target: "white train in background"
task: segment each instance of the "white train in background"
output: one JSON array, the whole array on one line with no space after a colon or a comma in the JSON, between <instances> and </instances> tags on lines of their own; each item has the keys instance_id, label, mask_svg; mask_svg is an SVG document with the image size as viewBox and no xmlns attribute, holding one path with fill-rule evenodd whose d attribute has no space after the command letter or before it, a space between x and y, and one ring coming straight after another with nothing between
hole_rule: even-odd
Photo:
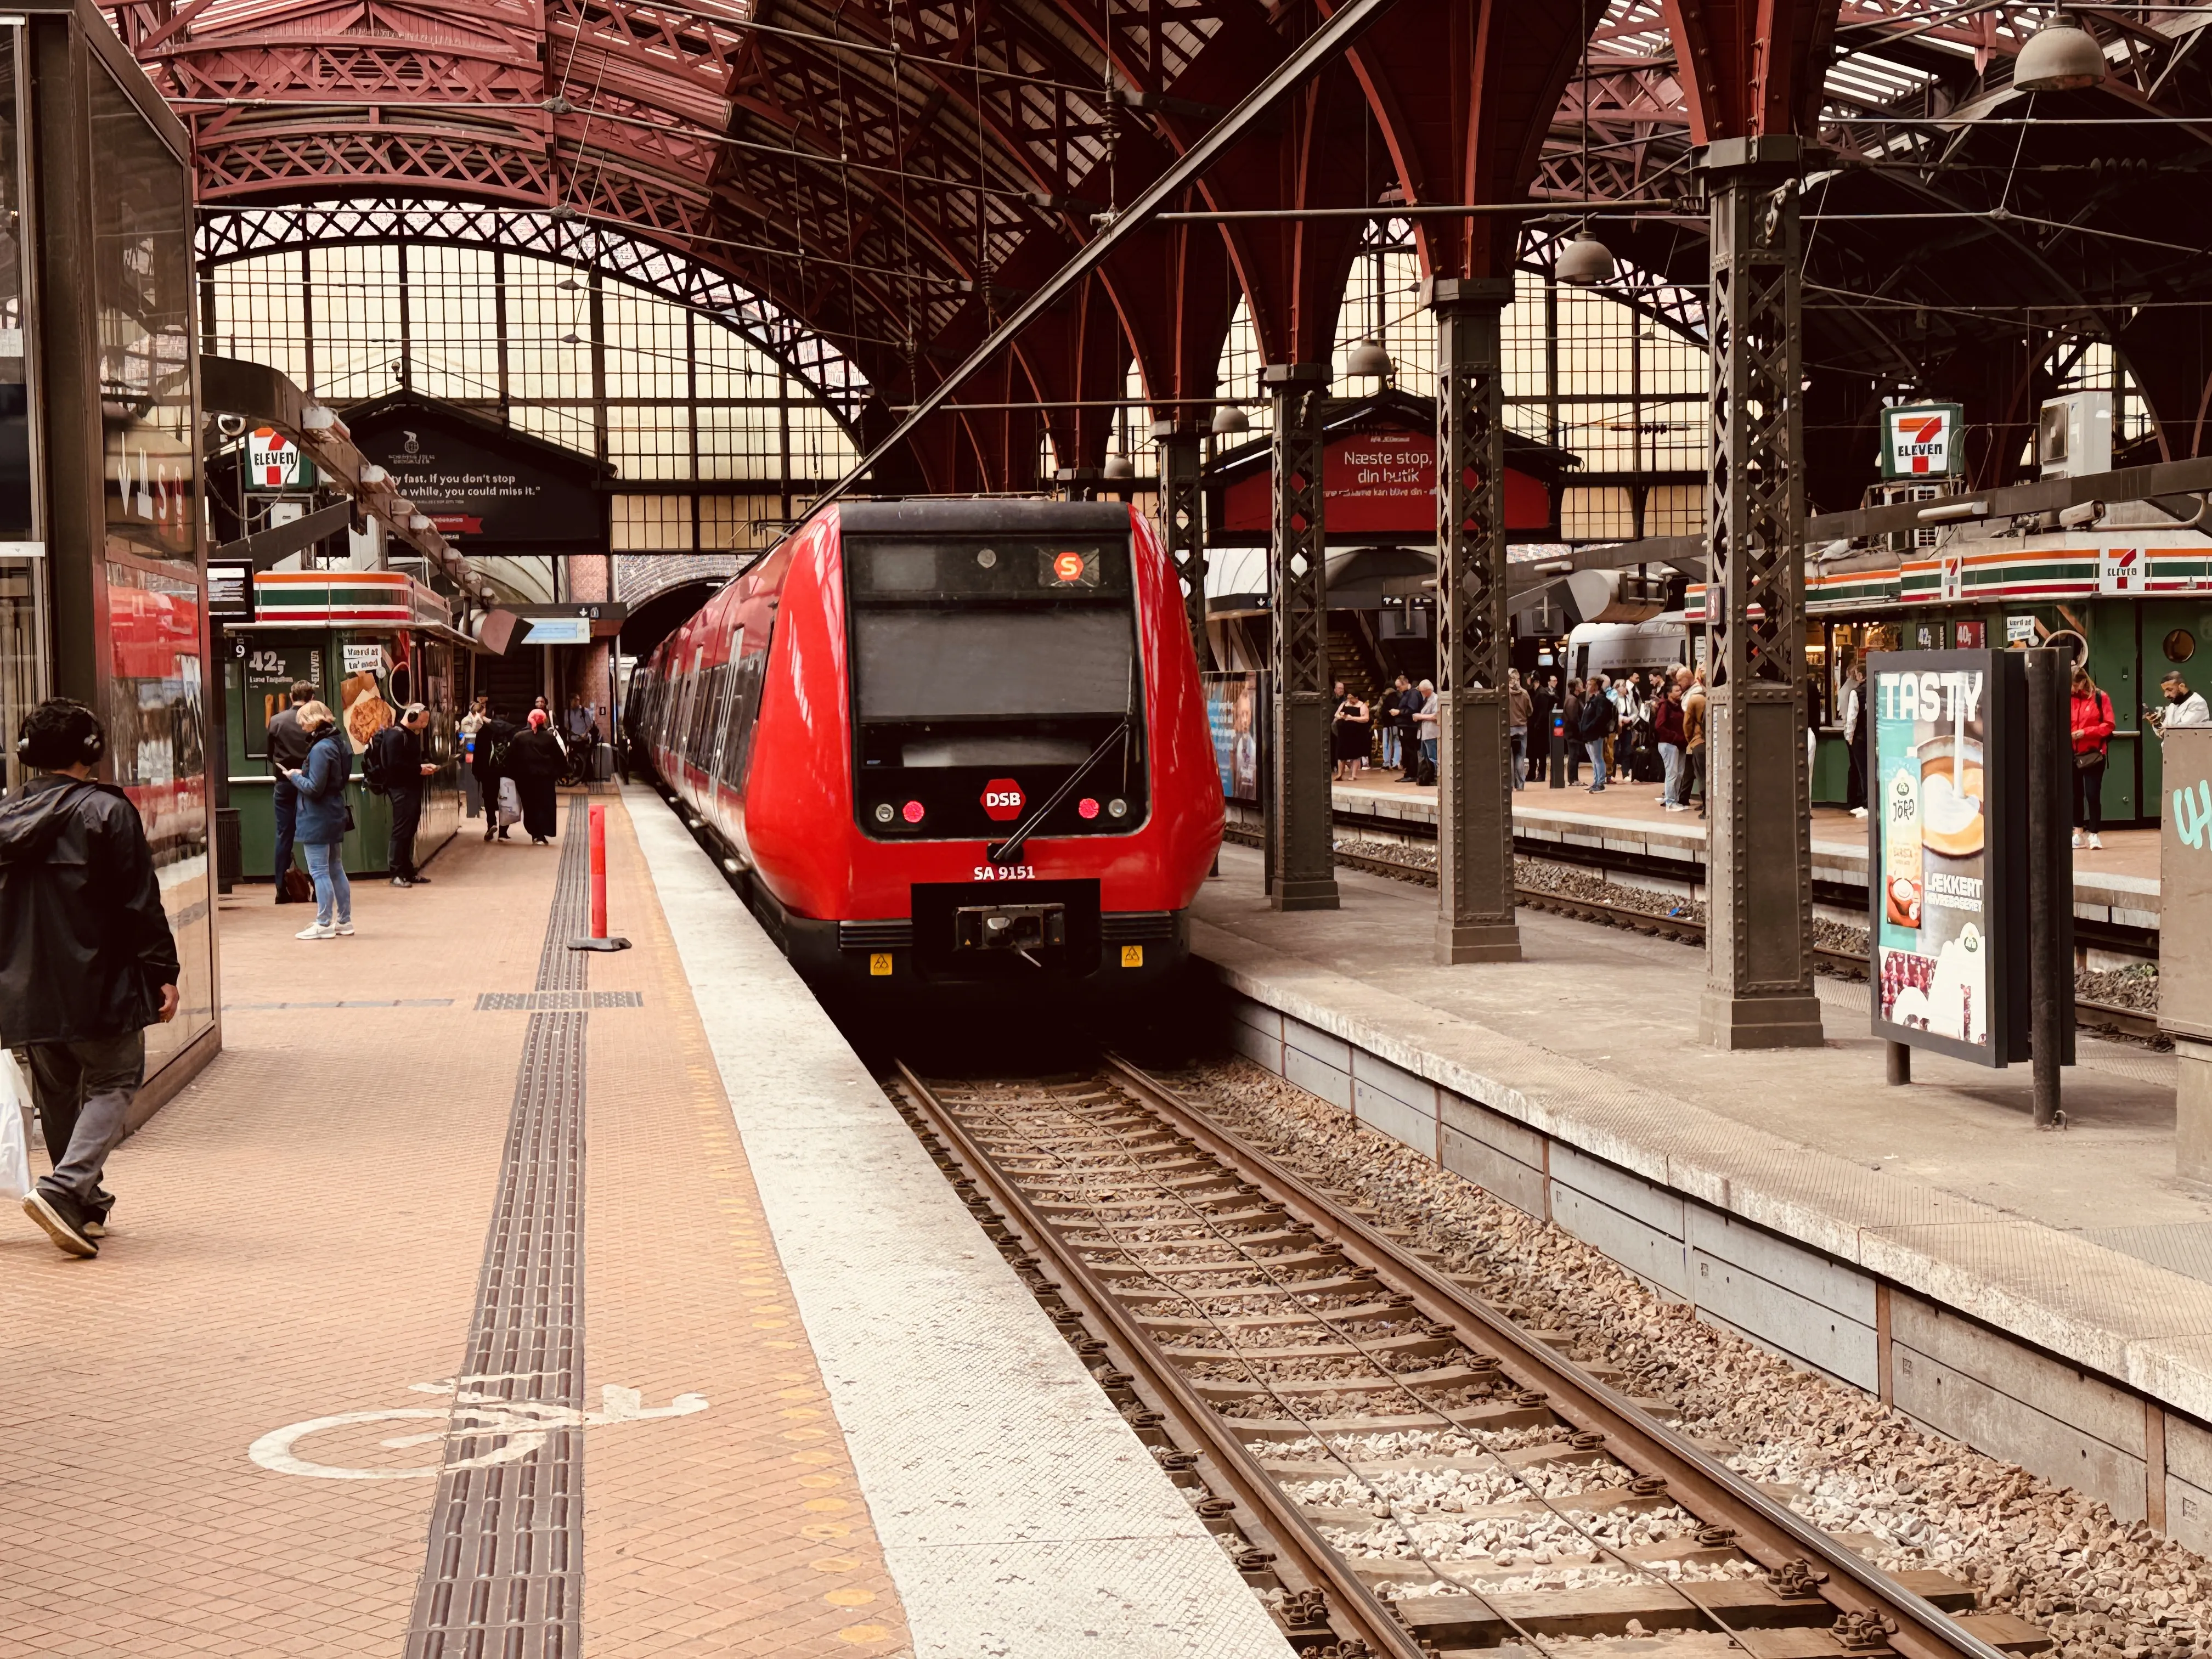
<instances>
[{"instance_id":1,"label":"white train in background","mask_svg":"<svg viewBox=\"0 0 2212 1659\"><path fill-rule=\"evenodd\" d=\"M1692 661L1690 630L1679 611L1635 623L1585 623L1576 625L1569 634L1563 672L1567 678L1586 679L1595 672L1617 678L1636 670L1650 672Z\"/></svg>"}]
</instances>

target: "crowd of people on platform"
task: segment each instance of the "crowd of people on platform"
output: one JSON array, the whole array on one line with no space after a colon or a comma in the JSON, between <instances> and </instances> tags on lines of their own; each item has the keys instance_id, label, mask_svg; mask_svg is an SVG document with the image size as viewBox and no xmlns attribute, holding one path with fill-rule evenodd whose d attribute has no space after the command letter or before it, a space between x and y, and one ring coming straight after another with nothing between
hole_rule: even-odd
<instances>
[{"instance_id":1,"label":"crowd of people on platform","mask_svg":"<svg viewBox=\"0 0 2212 1659\"><path fill-rule=\"evenodd\" d=\"M295 935L303 940L353 935L351 884L344 864L343 841L356 826L347 790L355 775L353 745L338 720L310 683L293 684L289 701L267 724L266 753L272 775L276 902L314 902L316 918ZM550 844L557 834L557 787L583 780L600 738L596 711L576 696L557 725L543 696L520 721L508 720L481 696L457 726L468 817L485 819L484 841L507 840L510 828L519 822L535 845ZM416 865L415 851L427 783L439 768L426 745L429 711L411 702L369 739L359 775L368 788L389 799L391 817L387 865L392 886L407 888L430 883ZM295 846L308 866L304 879L292 863Z\"/></svg>"},{"instance_id":2,"label":"crowd of people on platform","mask_svg":"<svg viewBox=\"0 0 2212 1659\"><path fill-rule=\"evenodd\" d=\"M580 782L600 738L595 711L575 696L556 726L546 699L540 696L520 724L495 709L489 696L480 696L459 723L470 817L484 816L484 841L508 840L510 829L519 821L533 844L550 844L556 834L556 790L562 782Z\"/></svg>"},{"instance_id":3,"label":"crowd of people on platform","mask_svg":"<svg viewBox=\"0 0 2212 1659\"><path fill-rule=\"evenodd\" d=\"M1557 672L1509 670L1507 714L1514 789L1547 779L1554 732L1563 738L1564 784L1577 784L1585 762L1590 769L1589 793L1599 793L1623 780L1662 784L1660 798L1668 811L1704 812L1706 692L1704 672L1679 665L1564 679ZM1331 745L1335 781L1358 781L1378 745L1382 767L1399 769L1399 780L1432 787L1437 781L1440 701L1432 681L1413 682L1401 672L1392 688L1370 702L1335 683Z\"/></svg>"}]
</instances>

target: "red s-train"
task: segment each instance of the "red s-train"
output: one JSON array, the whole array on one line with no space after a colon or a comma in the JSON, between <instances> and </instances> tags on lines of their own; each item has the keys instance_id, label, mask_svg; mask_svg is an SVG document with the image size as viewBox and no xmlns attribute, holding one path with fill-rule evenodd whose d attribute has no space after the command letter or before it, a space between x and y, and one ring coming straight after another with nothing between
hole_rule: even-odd
<instances>
[{"instance_id":1,"label":"red s-train","mask_svg":"<svg viewBox=\"0 0 2212 1659\"><path fill-rule=\"evenodd\" d=\"M663 642L635 672L629 717L634 747L725 848L752 908L800 973L826 988L1079 985L1107 992L1141 990L1179 966L1188 953L1187 908L1214 858L1224 823L1223 799L1177 579L1146 520L1122 504L981 500L840 503L817 514Z\"/></svg>"}]
</instances>

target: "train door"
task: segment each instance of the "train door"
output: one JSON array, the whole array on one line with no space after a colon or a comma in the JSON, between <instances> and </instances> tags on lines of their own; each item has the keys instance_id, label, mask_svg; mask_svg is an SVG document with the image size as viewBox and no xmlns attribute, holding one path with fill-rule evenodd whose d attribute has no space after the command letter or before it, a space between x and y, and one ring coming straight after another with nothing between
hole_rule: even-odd
<instances>
[{"instance_id":1,"label":"train door","mask_svg":"<svg viewBox=\"0 0 2212 1659\"><path fill-rule=\"evenodd\" d=\"M703 661L703 646L694 647L689 668L682 673L676 711L677 718L671 723L667 744L679 770L690 763L690 739L699 690Z\"/></svg>"}]
</instances>

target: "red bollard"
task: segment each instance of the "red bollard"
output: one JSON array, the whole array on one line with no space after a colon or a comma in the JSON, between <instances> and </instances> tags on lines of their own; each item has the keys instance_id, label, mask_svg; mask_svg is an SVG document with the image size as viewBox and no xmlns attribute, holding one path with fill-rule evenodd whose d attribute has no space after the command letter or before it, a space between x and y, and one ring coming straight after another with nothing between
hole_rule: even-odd
<instances>
[{"instance_id":1,"label":"red bollard","mask_svg":"<svg viewBox=\"0 0 2212 1659\"><path fill-rule=\"evenodd\" d=\"M595 803L589 807L589 898L591 937L570 941L567 948L572 951L615 951L630 948L629 939L608 937L607 873L605 805Z\"/></svg>"},{"instance_id":2,"label":"red bollard","mask_svg":"<svg viewBox=\"0 0 2212 1659\"><path fill-rule=\"evenodd\" d=\"M605 805L594 804L589 807L590 912L591 937L596 939L608 937Z\"/></svg>"}]
</instances>

